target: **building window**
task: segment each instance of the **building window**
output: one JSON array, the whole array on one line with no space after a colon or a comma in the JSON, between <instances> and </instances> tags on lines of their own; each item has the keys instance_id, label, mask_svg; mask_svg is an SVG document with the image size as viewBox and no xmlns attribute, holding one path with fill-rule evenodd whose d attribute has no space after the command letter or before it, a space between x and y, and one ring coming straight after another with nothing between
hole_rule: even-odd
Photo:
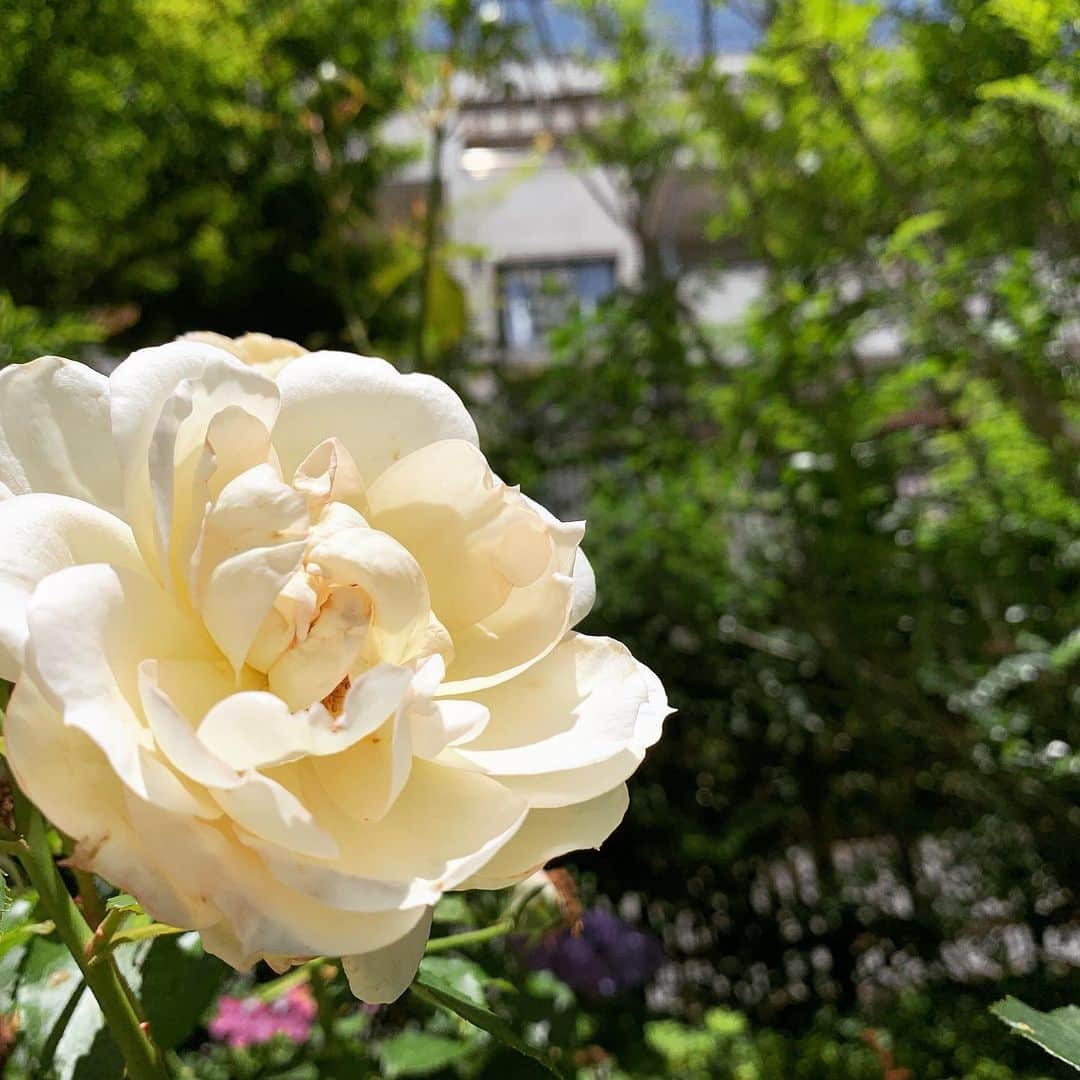
<instances>
[{"instance_id":1,"label":"building window","mask_svg":"<svg viewBox=\"0 0 1080 1080\"><path fill-rule=\"evenodd\" d=\"M510 352L536 352L542 350L548 333L566 321L572 311L577 310L587 314L595 311L598 304L614 290L616 282L614 258L590 258L570 260L502 264L497 271L501 345Z\"/></svg>"}]
</instances>

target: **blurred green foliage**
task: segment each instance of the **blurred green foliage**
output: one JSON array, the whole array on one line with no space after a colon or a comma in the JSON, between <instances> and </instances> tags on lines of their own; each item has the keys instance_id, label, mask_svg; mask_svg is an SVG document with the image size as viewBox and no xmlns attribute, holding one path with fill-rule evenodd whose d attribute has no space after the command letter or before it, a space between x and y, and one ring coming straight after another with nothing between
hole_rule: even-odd
<instances>
[{"instance_id":1,"label":"blurred green foliage","mask_svg":"<svg viewBox=\"0 0 1080 1080\"><path fill-rule=\"evenodd\" d=\"M1075 934L1080 780L1077 668L1080 411L1077 398L1080 138L1072 113L1080 94L1075 8L1047 6L1037 27L1009 6L959 2L897 14L867 4L818 3L763 6L766 33L746 73L661 64L679 116L675 126L647 105L652 86L629 43L646 32L639 8L584 10L610 46L611 128L582 140L583 153L620 167L638 201L674 160L707 176L722 207L708 224L720 270L731 247L764 266L765 296L741 327L704 327L684 296L691 268L657 258L654 277L555 334L556 363L528 378L506 379L488 430L503 441L501 465L557 503L561 470L583 494L601 599L586 628L614 633L657 666L680 711L637 779L630 820L597 862L604 890L636 892L682 962L669 996L699 1022L718 998L772 1025L807 1022L825 1006L864 1010L904 988L950 985L953 1011L991 1000L1001 982L1039 972L1045 1002L1069 1001L1078 990L1062 944ZM923 1077L913 1031L895 1059ZM940 1075L981 1075L972 1061ZM803 1075L774 1063L764 1075ZM704 1047L709 1026L688 1028Z\"/></svg>"},{"instance_id":2,"label":"blurred green foliage","mask_svg":"<svg viewBox=\"0 0 1080 1080\"><path fill-rule=\"evenodd\" d=\"M534 1042L558 1047L583 1077L715 1077L721 1080L1003 1080L1060 1075L985 1011L1007 989L1042 1009L1080 999L1076 962L1080 876L1080 401L1080 15L1073 0L956 0L891 7L849 0L745 0L761 37L744 71L674 55L661 43L643 2L572 3L607 79L608 114L565 147L572 159L608 167L642 258L642 280L555 331L546 367L495 371L494 393L473 402L499 472L567 516L586 516L601 597L585 629L622 638L661 675L680 711L635 780L629 822L598 855L580 858L585 891L623 899L663 939L671 961L649 996L582 1002L552 977L520 971L511 949L486 948L466 981ZM105 340L113 352L201 325L381 351L473 384L463 307L438 230L436 184L394 225L379 210L380 185L400 157L381 127L401 107L423 103L436 133L454 70L495 77L506 58L551 52L551 37L536 4L500 36L472 3L183 0L68 2L0 6L0 363ZM461 1075L529 1075L477 1030L408 1001L368 1021L341 999L340 1064L280 1046L261 1052L185 1049L189 1076ZM675 170L711 189L713 206L694 253L672 252L649 209ZM737 326L708 326L692 301L693 281L751 260L762 268L763 297Z\"/></svg>"},{"instance_id":3,"label":"blurred green foliage","mask_svg":"<svg viewBox=\"0 0 1080 1080\"><path fill-rule=\"evenodd\" d=\"M376 185L394 158L373 132L406 99L403 78L413 57L414 6L389 0L354 5L338 0L275 0L257 5L218 0L78 1L6 4L0 12L0 160L22 187L0 224L0 264L15 299L63 311L87 307L134 307L143 336L172 332L176 320L244 329L263 324L273 311L276 333L306 336L312 326L324 326L332 341L362 340L381 314L364 282L394 245L373 226Z\"/></svg>"}]
</instances>

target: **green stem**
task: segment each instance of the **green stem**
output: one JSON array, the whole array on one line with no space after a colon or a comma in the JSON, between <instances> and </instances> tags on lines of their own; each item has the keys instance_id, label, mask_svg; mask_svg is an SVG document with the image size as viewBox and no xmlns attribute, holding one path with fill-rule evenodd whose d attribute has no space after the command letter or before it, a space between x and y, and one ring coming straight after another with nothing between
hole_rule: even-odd
<instances>
[{"instance_id":1,"label":"green stem","mask_svg":"<svg viewBox=\"0 0 1080 1080\"><path fill-rule=\"evenodd\" d=\"M502 936L510 932L514 927L514 921L509 918L481 929L469 931L430 940L425 949L425 954L438 953L479 943Z\"/></svg>"},{"instance_id":2,"label":"green stem","mask_svg":"<svg viewBox=\"0 0 1080 1080\"><path fill-rule=\"evenodd\" d=\"M307 961L275 979L260 985L254 991L254 995L264 1001L272 1000L297 986L310 982L317 1001L320 995L316 978L321 979L320 967L332 961L325 957L317 957ZM425 949L425 955L461 948L500 937L512 931L515 925L515 919L505 919L484 928L430 940Z\"/></svg>"},{"instance_id":3,"label":"green stem","mask_svg":"<svg viewBox=\"0 0 1080 1080\"><path fill-rule=\"evenodd\" d=\"M333 962L324 957L320 956L307 961L277 978L261 985L255 990L254 995L260 999L266 1001L272 1000L289 990L308 982L311 977L311 972L318 966Z\"/></svg>"},{"instance_id":4,"label":"green stem","mask_svg":"<svg viewBox=\"0 0 1080 1080\"><path fill-rule=\"evenodd\" d=\"M317 1005L319 1023L323 1034L324 1042L324 1049L331 1049L334 1042L334 1029L333 1024L334 1012L333 1005L323 973L322 964L312 964L309 969L310 988Z\"/></svg>"},{"instance_id":5,"label":"green stem","mask_svg":"<svg viewBox=\"0 0 1080 1080\"><path fill-rule=\"evenodd\" d=\"M18 856L39 896L39 901L54 923L58 934L74 958L103 1012L109 1032L124 1058L130 1080L168 1080L168 1075L158 1050L146 1029L141 1026L125 983L112 959L91 965L89 961L94 935L66 888L57 870L48 845L44 821L35 807L16 789L16 818L25 842Z\"/></svg>"},{"instance_id":6,"label":"green stem","mask_svg":"<svg viewBox=\"0 0 1080 1080\"><path fill-rule=\"evenodd\" d=\"M74 869L73 873L77 886L83 914L91 929L96 929L101 922L105 915L105 906L98 893L93 874L79 869Z\"/></svg>"}]
</instances>

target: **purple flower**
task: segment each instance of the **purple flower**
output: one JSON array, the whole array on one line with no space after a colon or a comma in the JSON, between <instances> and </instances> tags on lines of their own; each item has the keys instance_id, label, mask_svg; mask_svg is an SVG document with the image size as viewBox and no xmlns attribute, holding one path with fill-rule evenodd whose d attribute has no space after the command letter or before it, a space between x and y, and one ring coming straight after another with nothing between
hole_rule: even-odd
<instances>
[{"instance_id":1,"label":"purple flower","mask_svg":"<svg viewBox=\"0 0 1080 1080\"><path fill-rule=\"evenodd\" d=\"M270 1002L253 997L243 998L224 996L219 999L217 1010L208 1027L211 1037L233 1048L240 1048L268 1042L280 1033L296 1043L303 1043L308 1039L318 1008L307 986L298 986Z\"/></svg>"},{"instance_id":2,"label":"purple flower","mask_svg":"<svg viewBox=\"0 0 1080 1080\"><path fill-rule=\"evenodd\" d=\"M660 943L652 934L635 928L611 913L601 909L591 909L582 915L579 933L567 928L550 934L526 954L525 963L532 970L548 969L576 991L589 996L609 997L647 982L657 970L664 958Z\"/></svg>"}]
</instances>

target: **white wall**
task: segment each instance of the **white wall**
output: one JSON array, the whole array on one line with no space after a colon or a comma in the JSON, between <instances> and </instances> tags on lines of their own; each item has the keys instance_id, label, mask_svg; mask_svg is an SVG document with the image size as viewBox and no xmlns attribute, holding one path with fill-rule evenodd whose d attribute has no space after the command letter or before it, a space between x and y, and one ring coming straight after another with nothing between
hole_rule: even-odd
<instances>
[{"instance_id":1,"label":"white wall","mask_svg":"<svg viewBox=\"0 0 1080 1080\"><path fill-rule=\"evenodd\" d=\"M457 269L468 297L476 331L488 342L498 340L495 268L502 263L602 256L614 259L619 280L631 284L639 272L637 247L631 234L602 209L579 175L565 165L557 150L543 155L534 151L506 151L499 158L506 163L486 174L470 174L461 164L462 147L456 139L448 141L444 163L449 234L454 243L479 249L480 258L460 258ZM591 181L613 202L617 195L601 169L590 170Z\"/></svg>"},{"instance_id":2,"label":"white wall","mask_svg":"<svg viewBox=\"0 0 1080 1080\"><path fill-rule=\"evenodd\" d=\"M596 200L589 187L599 188L606 202L619 206L617 192L602 169L589 169L587 184L577 170L569 166L557 148L544 153L529 148L495 149L487 154L489 170L479 170L476 152L466 156L460 125L449 134L443 149L444 203L450 242L467 251L455 257L454 270L465 290L475 332L482 341L495 345L499 338L496 269L501 263L605 257L614 259L617 277L623 284L634 284L640 272L640 257L635 238ZM739 265L718 273L694 275L687 281L685 295L705 323L728 323L737 318L761 291L761 270L751 265ZM414 116L394 117L384 134L393 142L423 146L428 134ZM427 178L427 162L423 155L399 174L400 180L414 186ZM673 207L677 214L683 200L676 195Z\"/></svg>"}]
</instances>

